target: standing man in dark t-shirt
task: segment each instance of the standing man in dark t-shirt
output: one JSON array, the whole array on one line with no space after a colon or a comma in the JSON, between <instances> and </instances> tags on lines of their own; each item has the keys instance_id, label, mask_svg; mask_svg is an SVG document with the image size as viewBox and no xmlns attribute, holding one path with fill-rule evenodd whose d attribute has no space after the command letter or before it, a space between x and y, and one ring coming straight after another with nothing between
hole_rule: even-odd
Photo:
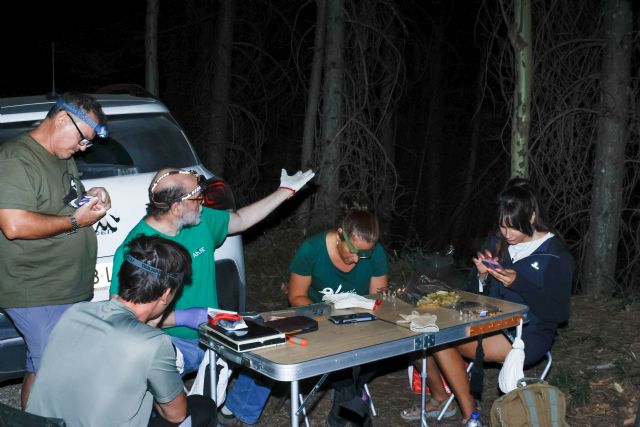
<instances>
[{"instance_id":1,"label":"standing man in dark t-shirt","mask_svg":"<svg viewBox=\"0 0 640 427\"><path fill-rule=\"evenodd\" d=\"M102 187L88 189L85 194L93 197L78 208L85 192L73 156L77 151L85 151L95 137L106 137L105 116L100 105L92 96L79 93L67 93L60 97L44 119L36 128L0 145L0 231L0 303L25 339L27 350L26 372L22 390L21 403L24 408L50 332L62 313L73 303L90 299L93 293L93 277L96 261L97 241L92 225L103 217L111 205L107 191Z\"/></svg>"}]
</instances>

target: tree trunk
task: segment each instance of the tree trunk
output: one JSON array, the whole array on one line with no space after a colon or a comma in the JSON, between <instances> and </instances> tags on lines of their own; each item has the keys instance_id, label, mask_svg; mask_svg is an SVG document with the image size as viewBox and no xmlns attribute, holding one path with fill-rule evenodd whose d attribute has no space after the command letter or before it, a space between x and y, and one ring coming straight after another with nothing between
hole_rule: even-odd
<instances>
[{"instance_id":1,"label":"tree trunk","mask_svg":"<svg viewBox=\"0 0 640 427\"><path fill-rule=\"evenodd\" d=\"M386 76L385 81L382 85L380 93L381 104L379 109L380 119L380 140L386 157L386 161L391 165L395 165L395 115L397 107L397 102L393 100L398 88L397 83L401 59L396 54L397 51L395 45L398 39L397 28L393 26L389 26L387 30L387 36L388 40L384 46L383 55L383 62L389 69L385 72ZM391 232L391 220L395 202L395 194L397 187L397 175L394 168L393 173L389 173L386 177L383 188L383 193L376 211L383 228L384 234L387 235Z\"/></svg>"},{"instance_id":2,"label":"tree trunk","mask_svg":"<svg viewBox=\"0 0 640 427\"><path fill-rule=\"evenodd\" d=\"M343 51L344 33L344 16L342 0L327 0L327 22L324 71L325 76L323 92L323 99L321 160L319 170L319 189L316 201L318 212L317 220L321 223L336 223L338 211L340 143L339 133L342 120L342 114L344 67Z\"/></svg>"},{"instance_id":3,"label":"tree trunk","mask_svg":"<svg viewBox=\"0 0 640 427\"><path fill-rule=\"evenodd\" d=\"M443 25L435 25L432 35L433 39L429 57L430 61L429 70L429 88L428 92L429 104L424 140L418 165L419 168L409 224L414 227L421 225L425 235L432 237L433 218L437 218L436 213L439 190L438 183L441 182L439 162L440 146L442 138L442 89L443 85L442 78L442 47L445 29ZM426 186L426 200L425 213L418 216L417 212L422 208L420 203L422 186ZM432 219L425 221L420 218Z\"/></svg>"},{"instance_id":4,"label":"tree trunk","mask_svg":"<svg viewBox=\"0 0 640 427\"><path fill-rule=\"evenodd\" d=\"M322 67L323 63L326 22L326 0L316 0L317 7L317 11L315 35L314 52L309 83L309 90L306 110L305 115L302 146L301 163L303 168L311 163L316 133L316 125L318 113L318 108L322 78Z\"/></svg>"},{"instance_id":5,"label":"tree trunk","mask_svg":"<svg viewBox=\"0 0 640 427\"><path fill-rule=\"evenodd\" d=\"M451 230L448 234L453 240L462 235L464 221L460 220L460 216L465 214L465 207L472 206L470 202L473 198L473 193L478 187L478 183L476 177L476 170L478 154L482 132L482 127L484 116L482 107L484 102L485 80L485 76L486 70L484 66L486 62L488 54L488 39L484 37L481 49L482 55L478 65L477 85L475 93L475 108L471 123L471 131L468 151L469 155L467 166L465 173L464 185L461 198L452 216L451 216L447 230Z\"/></svg>"},{"instance_id":6,"label":"tree trunk","mask_svg":"<svg viewBox=\"0 0 640 427\"><path fill-rule=\"evenodd\" d=\"M229 92L231 81L231 61L236 0L220 0L218 15L216 22L216 39L214 49L214 58L215 64L212 80L213 84L212 101L210 116L209 135L209 140L206 145L204 162L206 167L218 176L224 176L226 155L229 144L227 132L228 116Z\"/></svg>"},{"instance_id":7,"label":"tree trunk","mask_svg":"<svg viewBox=\"0 0 640 427\"><path fill-rule=\"evenodd\" d=\"M326 10L327 8L325 0L316 0L317 10L314 49L314 53L312 62L307 103L305 115L301 153L301 166L303 170L311 166L315 142L319 100L322 80L322 73L326 25ZM307 217L311 209L311 202L308 198L300 207L299 211L302 216Z\"/></svg>"},{"instance_id":8,"label":"tree trunk","mask_svg":"<svg viewBox=\"0 0 640 427\"><path fill-rule=\"evenodd\" d=\"M147 0L145 38L145 48L146 52L145 59L145 86L147 91L157 98L159 96L158 59L157 49L158 31L159 0Z\"/></svg>"},{"instance_id":9,"label":"tree trunk","mask_svg":"<svg viewBox=\"0 0 640 427\"><path fill-rule=\"evenodd\" d=\"M531 28L531 0L516 0L514 4L514 27L511 36L511 42L514 50L516 83L514 91L514 102L512 122L511 155L511 176L528 177L528 149L531 118L530 112L531 108L531 85L533 69Z\"/></svg>"},{"instance_id":10,"label":"tree trunk","mask_svg":"<svg viewBox=\"0 0 640 427\"><path fill-rule=\"evenodd\" d=\"M616 263L621 210L624 169L624 157L628 128L628 94L630 79L630 64L631 58L630 39L633 17L631 0L605 0L604 5L604 47L601 76L601 92L602 114L599 119L594 168L593 196L591 206L591 213L584 266L583 289L588 295L595 296L612 293L616 287L614 276Z\"/></svg>"}]
</instances>

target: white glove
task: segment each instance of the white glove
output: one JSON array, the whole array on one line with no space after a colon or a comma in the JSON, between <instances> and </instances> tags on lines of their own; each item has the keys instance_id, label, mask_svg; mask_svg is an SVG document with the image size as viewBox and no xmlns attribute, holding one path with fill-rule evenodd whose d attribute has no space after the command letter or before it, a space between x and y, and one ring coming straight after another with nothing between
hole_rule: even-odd
<instances>
[{"instance_id":1,"label":"white glove","mask_svg":"<svg viewBox=\"0 0 640 427\"><path fill-rule=\"evenodd\" d=\"M305 172L299 171L291 176L288 175L285 169L281 170L280 184L279 188L283 188L292 191L292 196L298 191L309 181L316 175L312 170L308 170Z\"/></svg>"},{"instance_id":2,"label":"white glove","mask_svg":"<svg viewBox=\"0 0 640 427\"><path fill-rule=\"evenodd\" d=\"M432 314L427 313L421 314L417 311L412 311L411 315L399 314L403 319L395 322L399 324L402 323L410 323L410 330L417 332L438 332L439 328L436 323L437 319L437 316Z\"/></svg>"},{"instance_id":3,"label":"white glove","mask_svg":"<svg viewBox=\"0 0 640 427\"><path fill-rule=\"evenodd\" d=\"M335 309L344 309L357 307L369 310L374 310L376 306L381 304L376 300L371 299L352 293L341 293L337 294L332 294L324 295L322 299L326 302L332 303Z\"/></svg>"}]
</instances>

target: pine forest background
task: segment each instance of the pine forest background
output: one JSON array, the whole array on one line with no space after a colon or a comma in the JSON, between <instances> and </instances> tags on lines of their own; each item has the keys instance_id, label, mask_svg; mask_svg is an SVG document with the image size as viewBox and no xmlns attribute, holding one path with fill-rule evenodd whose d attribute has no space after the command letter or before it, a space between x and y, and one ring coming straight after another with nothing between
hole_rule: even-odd
<instances>
[{"instance_id":1,"label":"pine forest background","mask_svg":"<svg viewBox=\"0 0 640 427\"><path fill-rule=\"evenodd\" d=\"M131 83L145 86L167 104L190 138L206 166L232 184L239 207L274 190L282 167L291 172L309 167L319 172L310 187L252 233L257 234L275 225L315 230L335 225L344 205L356 202L374 210L384 226L383 245L396 254L444 252L451 246L457 259L467 261L495 225L495 197L512 173L512 140L517 38L514 17L523 2L531 7L531 98L528 145L524 155L530 177L539 188L555 227L570 247L577 261L575 292L637 297L640 286L640 18L638 2L627 0L565 0L517 1L327 0L211 0L112 2L89 14L79 2L37 6L52 12L9 35L6 57L17 58L3 72L1 96L41 94L51 91L50 67L51 42L55 42L57 90L94 91L109 84ZM610 257L603 270L592 270L600 255ZM597 246L596 236L608 236L608 246ZM605 170L614 176L598 181Z\"/></svg>"}]
</instances>

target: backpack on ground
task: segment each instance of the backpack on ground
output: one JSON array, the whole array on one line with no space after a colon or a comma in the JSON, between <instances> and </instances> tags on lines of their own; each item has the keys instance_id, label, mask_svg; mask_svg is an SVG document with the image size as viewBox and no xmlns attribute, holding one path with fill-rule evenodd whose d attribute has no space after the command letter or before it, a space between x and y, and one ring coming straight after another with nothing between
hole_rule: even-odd
<instances>
[{"instance_id":1,"label":"backpack on ground","mask_svg":"<svg viewBox=\"0 0 640 427\"><path fill-rule=\"evenodd\" d=\"M523 379L518 382L518 387L495 401L491 408L491 427L567 427L566 416L566 401L565 396L558 388L538 379Z\"/></svg>"}]
</instances>

